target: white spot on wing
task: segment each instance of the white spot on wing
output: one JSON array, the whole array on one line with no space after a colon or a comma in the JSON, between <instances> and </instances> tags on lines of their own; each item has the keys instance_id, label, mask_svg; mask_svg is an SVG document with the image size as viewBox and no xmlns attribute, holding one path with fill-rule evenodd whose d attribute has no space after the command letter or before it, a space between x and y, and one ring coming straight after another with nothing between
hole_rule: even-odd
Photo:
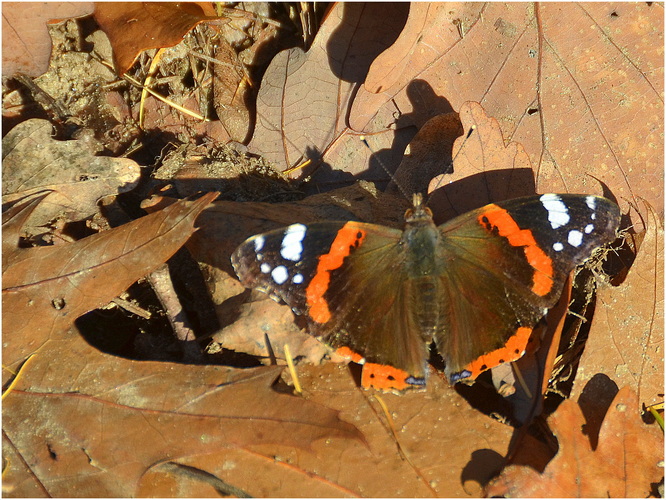
<instances>
[{"instance_id":1,"label":"white spot on wing","mask_svg":"<svg viewBox=\"0 0 666 500\"><path fill-rule=\"evenodd\" d=\"M593 196L587 196L585 199L587 205L590 210L596 210L596 198Z\"/></svg>"},{"instance_id":2,"label":"white spot on wing","mask_svg":"<svg viewBox=\"0 0 666 500\"><path fill-rule=\"evenodd\" d=\"M581 245L583 238L583 233L577 230L573 230L569 232L568 237L568 242L571 246L578 247Z\"/></svg>"},{"instance_id":3,"label":"white spot on wing","mask_svg":"<svg viewBox=\"0 0 666 500\"><path fill-rule=\"evenodd\" d=\"M255 253L257 253L257 254L262 250L265 243L265 238L262 236L257 236L254 240Z\"/></svg>"},{"instance_id":4,"label":"white spot on wing","mask_svg":"<svg viewBox=\"0 0 666 500\"><path fill-rule=\"evenodd\" d=\"M288 277L288 272L286 266L279 266L272 270L271 275L273 279L276 284L281 285L287 281Z\"/></svg>"},{"instance_id":5,"label":"white spot on wing","mask_svg":"<svg viewBox=\"0 0 666 500\"><path fill-rule=\"evenodd\" d=\"M306 226L302 224L293 224L287 228L281 246L280 254L284 259L296 262L300 260L302 255L303 249L302 242L306 233Z\"/></svg>"},{"instance_id":6,"label":"white spot on wing","mask_svg":"<svg viewBox=\"0 0 666 500\"><path fill-rule=\"evenodd\" d=\"M594 226L593 224L589 224L584 228L584 232L587 234L589 234L594 230Z\"/></svg>"},{"instance_id":7,"label":"white spot on wing","mask_svg":"<svg viewBox=\"0 0 666 500\"><path fill-rule=\"evenodd\" d=\"M564 247L562 243L561 242L557 242L553 244L553 249L557 252L562 251Z\"/></svg>"},{"instance_id":8,"label":"white spot on wing","mask_svg":"<svg viewBox=\"0 0 666 500\"><path fill-rule=\"evenodd\" d=\"M270 272L271 271L271 267L270 265L266 263L262 263L260 267L261 272L265 274Z\"/></svg>"},{"instance_id":9,"label":"white spot on wing","mask_svg":"<svg viewBox=\"0 0 666 500\"><path fill-rule=\"evenodd\" d=\"M541 203L548 212L548 219L553 229L556 229L565 225L571 220L566 206L562 201L560 197L554 194L545 194L540 197Z\"/></svg>"},{"instance_id":10,"label":"white spot on wing","mask_svg":"<svg viewBox=\"0 0 666 500\"><path fill-rule=\"evenodd\" d=\"M294 284L300 284L302 283L304 279L302 274L299 273L293 276L292 281Z\"/></svg>"}]
</instances>

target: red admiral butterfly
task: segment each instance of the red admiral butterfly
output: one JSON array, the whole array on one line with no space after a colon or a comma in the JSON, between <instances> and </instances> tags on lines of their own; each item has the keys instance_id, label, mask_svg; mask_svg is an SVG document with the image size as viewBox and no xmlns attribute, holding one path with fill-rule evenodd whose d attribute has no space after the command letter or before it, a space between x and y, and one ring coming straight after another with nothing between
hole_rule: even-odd
<instances>
[{"instance_id":1,"label":"red admiral butterfly","mask_svg":"<svg viewBox=\"0 0 666 500\"><path fill-rule=\"evenodd\" d=\"M319 222L306 225L296 224L249 238L234 251L231 261L242 283L249 288L257 288L290 305L296 314L306 315L311 333L364 365L361 385L390 391L425 385L429 344L433 341L446 364L445 372L452 384L466 378L474 379L485 370L522 357L533 327L557 301L567 276L574 267L589 258L594 249L613 240L620 221L619 206L604 198L590 195L544 194L491 204L462 215L438 227L433 223L431 211L423 204L421 195L414 195L413 208L406 212L405 231L361 222Z\"/></svg>"}]
</instances>

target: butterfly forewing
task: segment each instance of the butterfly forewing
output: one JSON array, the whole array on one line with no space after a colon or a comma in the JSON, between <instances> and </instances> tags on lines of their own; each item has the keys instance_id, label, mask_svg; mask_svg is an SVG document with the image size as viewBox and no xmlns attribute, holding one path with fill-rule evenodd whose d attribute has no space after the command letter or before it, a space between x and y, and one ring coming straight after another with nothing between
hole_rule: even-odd
<instances>
[{"instance_id":1,"label":"butterfly forewing","mask_svg":"<svg viewBox=\"0 0 666 500\"><path fill-rule=\"evenodd\" d=\"M307 310L305 292L308 279L316 273L319 255L313 249L329 248L340 229L344 226L345 222L322 222L307 225L297 224L250 237L238 247L231 258L232 264L241 282L248 288L257 288L269 294L274 298L280 299L292 307L297 314L304 314Z\"/></svg>"}]
</instances>

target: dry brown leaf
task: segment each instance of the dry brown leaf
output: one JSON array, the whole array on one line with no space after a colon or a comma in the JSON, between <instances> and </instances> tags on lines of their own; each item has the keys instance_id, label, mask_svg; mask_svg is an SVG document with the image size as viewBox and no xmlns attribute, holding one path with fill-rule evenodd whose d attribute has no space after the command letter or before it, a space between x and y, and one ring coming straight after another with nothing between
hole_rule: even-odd
<instances>
[{"instance_id":1,"label":"dry brown leaf","mask_svg":"<svg viewBox=\"0 0 666 500\"><path fill-rule=\"evenodd\" d=\"M527 466L508 466L487 491L488 496L568 498L577 497L647 497L652 489L652 483L656 483L663 479L663 469L660 464L663 460L663 434L656 424L648 426L643 423L638 412L638 398L630 388L624 387L617 394L602 424L596 449L592 449L589 437L583 433L585 419L578 404L572 400L566 400L549 419L549 424L559 442L559 451L542 474Z\"/></svg>"},{"instance_id":2,"label":"dry brown leaf","mask_svg":"<svg viewBox=\"0 0 666 500\"><path fill-rule=\"evenodd\" d=\"M3 334L3 380L25 360L28 355L37 351L50 339L63 338L71 324L81 315L107 303L138 279L148 274L172 256L192 234L194 222L201 211L216 197L217 193L210 193L193 202L184 200L158 212L113 229L82 239L73 244L19 249L15 239L13 249L9 255L3 253L2 297L5 313L2 318ZM22 215L18 215L3 224L3 230L14 236L18 233ZM5 242L2 249L7 250L9 244Z\"/></svg>"},{"instance_id":3,"label":"dry brown leaf","mask_svg":"<svg viewBox=\"0 0 666 500\"><path fill-rule=\"evenodd\" d=\"M359 389L348 368L329 363L322 366L298 366L298 373L307 398L341 411L340 417L355 424L367 440L368 446L340 441L314 443L315 455L298 454L294 451L280 455L281 460L289 464L294 473L280 473L289 483L281 493L285 496L317 496L410 497L432 496L455 497L481 495L481 488L503 463L513 430L470 407L443 378L433 374L429 379L427 391L401 395L385 394L380 396L387 407L390 423L373 393ZM265 485L261 495L268 495L270 491ZM391 433L390 426L394 427L396 434Z\"/></svg>"},{"instance_id":4,"label":"dry brown leaf","mask_svg":"<svg viewBox=\"0 0 666 500\"><path fill-rule=\"evenodd\" d=\"M387 189L388 193L425 193L432 179L444 173L448 173L453 170L453 148L456 140L463 135L464 131L459 114L455 112L450 112L435 116L426 122L410 142L405 151L404 156Z\"/></svg>"},{"instance_id":5,"label":"dry brown leaf","mask_svg":"<svg viewBox=\"0 0 666 500\"><path fill-rule=\"evenodd\" d=\"M35 77L40 75L47 71L51 54L51 39L48 32L47 25L48 21L85 16L93 12L93 2L2 2L2 72L3 78L8 78L19 72Z\"/></svg>"},{"instance_id":6,"label":"dry brown leaf","mask_svg":"<svg viewBox=\"0 0 666 500\"><path fill-rule=\"evenodd\" d=\"M604 374L618 386L628 386L638 393L641 404L649 405L663 401L664 385L664 291L663 222L651 207L647 206L641 213L648 228L624 283L616 287L604 285L599 288L595 308L595 320L591 327L573 389L573 395L583 397L583 389L599 374ZM595 386L596 397L590 398L590 402L611 400L614 385L600 383ZM597 420L601 421L602 415L597 408Z\"/></svg>"},{"instance_id":7,"label":"dry brown leaf","mask_svg":"<svg viewBox=\"0 0 666 500\"><path fill-rule=\"evenodd\" d=\"M218 366L202 366L171 363L131 361L101 353L77 335L59 342L52 342L24 365L17 383L3 398L3 451L9 462L3 473L3 486L11 488L11 496L90 497L134 497L143 475L165 462L193 462L215 474L223 474L235 468L226 456L233 448L251 456L253 448L262 445L276 453L275 445L299 448L301 454L316 441L324 438L349 444L350 439L361 443L362 437L354 426L340 420L337 412L319 404L274 391L271 385L281 370L278 366L241 370ZM231 483L257 496L256 478L250 472L244 481L232 476Z\"/></svg>"},{"instance_id":8,"label":"dry brown leaf","mask_svg":"<svg viewBox=\"0 0 666 500\"><path fill-rule=\"evenodd\" d=\"M638 193L654 206L663 205L663 6L656 4L469 3L451 4L413 3L411 7L409 20L396 43L373 63L364 86L354 100L349 119L351 129L380 134L396 122L395 113L401 113L402 125L422 125L440 98L449 99L454 110L459 110L465 101L479 101L489 115L497 118L505 138L523 145L536 168L536 191L541 192L588 192L596 177L605 182L620 201L623 212L627 212L629 200L635 205ZM416 78L425 83L431 92L421 91L417 100L410 90Z\"/></svg>"},{"instance_id":9,"label":"dry brown leaf","mask_svg":"<svg viewBox=\"0 0 666 500\"><path fill-rule=\"evenodd\" d=\"M119 75L123 75L131 66L141 52L148 49L170 47L182 41L183 36L203 20L218 19L211 3L205 2L184 2L180 3L158 2L96 2L95 7L94 18L112 42L115 66Z\"/></svg>"},{"instance_id":10,"label":"dry brown leaf","mask_svg":"<svg viewBox=\"0 0 666 500\"><path fill-rule=\"evenodd\" d=\"M102 148L92 137L85 137L79 140L61 141L53 139L51 122L39 119L32 119L15 126L3 139L3 167L2 172L3 203L8 203L40 191L50 190L51 194L36 209L28 223L32 226L44 225L56 217L71 221L80 220L91 216L98 211L97 202L104 196L130 191L137 185L140 175L140 166L131 159L95 156Z\"/></svg>"},{"instance_id":11,"label":"dry brown leaf","mask_svg":"<svg viewBox=\"0 0 666 500\"><path fill-rule=\"evenodd\" d=\"M529 158L520 144L513 142L506 143L496 119L489 117L479 103L469 102L461 105L459 117L465 131L473 127L473 132L467 137L458 138L453 149L454 162L453 172L439 176L429 181L428 193L437 189L429 203L433 210L442 221L492 202L535 194L534 174Z\"/></svg>"},{"instance_id":12,"label":"dry brown leaf","mask_svg":"<svg viewBox=\"0 0 666 500\"><path fill-rule=\"evenodd\" d=\"M292 356L313 364L319 364L324 358L330 354L330 349L296 325L291 308L267 298L266 294L256 292L256 300L242 304L238 310L238 315L232 324L224 328L212 336L212 342L208 347L208 352L213 353L223 348L251 355L263 360L265 364L270 364L274 361L271 357L271 350L275 357L281 364L285 364L285 345L288 345ZM226 310L222 309L217 317L225 317Z\"/></svg>"},{"instance_id":13,"label":"dry brown leaf","mask_svg":"<svg viewBox=\"0 0 666 500\"><path fill-rule=\"evenodd\" d=\"M365 84L351 102L333 66L315 52L300 55L295 51L279 55L266 73L258 102L258 127L251 145L285 168L298 163L301 157L322 154L327 168L319 169L313 179L325 185L358 176L385 177L358 143L355 131L370 134L369 143L391 170L396 166L413 127L420 128L434 115L462 108L465 101L477 101L498 121L504 139L522 144L534 167L536 192L588 192L598 189L594 176L607 184L627 213L629 200L635 204L638 191L655 207L662 204L663 79L663 8L657 4L591 4L414 4L410 5L410 17L397 42L374 61ZM317 47L326 47L330 60L336 61L337 28L344 9L337 5L314 40ZM317 78L308 78L309 66L317 67ZM358 24L364 23L365 12L358 12ZM312 172L307 169L297 173L304 176ZM631 220L639 229L641 220ZM340 120L349 114L348 123ZM562 24L561 18L573 20Z\"/></svg>"},{"instance_id":14,"label":"dry brown leaf","mask_svg":"<svg viewBox=\"0 0 666 500\"><path fill-rule=\"evenodd\" d=\"M356 84L362 82L372 59L394 41L396 32L404 21L408 4L339 3L334 6L321 26L312 46L307 53L298 48L283 51L274 58L264 76L257 99L257 125L250 148L257 151L276 164L285 168L295 166L306 156L318 157L318 153L324 153L332 144L345 143L356 149L354 159L358 167L365 168L368 155L359 143L355 133L350 139L346 121L346 112Z\"/></svg>"},{"instance_id":15,"label":"dry brown leaf","mask_svg":"<svg viewBox=\"0 0 666 500\"><path fill-rule=\"evenodd\" d=\"M177 462L214 474L218 478L256 497L334 497L361 496L365 497L478 496L481 492L479 483L485 483L501 464L511 435L511 428L494 421L472 409L449 387L446 381L433 377L427 393L415 393L402 396L382 395L406 459L402 457L380 405L370 393L358 389L347 367L329 364L320 367L300 366L298 370L307 400L340 411L340 418L358 427L367 443L338 439L313 442L311 454L283 446L277 449L262 445L217 452L213 450L209 461L200 455ZM173 475L155 470L141 491L167 495L169 490L173 491ZM188 494L204 494L211 487L198 481L199 487L185 490Z\"/></svg>"},{"instance_id":16,"label":"dry brown leaf","mask_svg":"<svg viewBox=\"0 0 666 500\"><path fill-rule=\"evenodd\" d=\"M249 107L252 96L252 90L248 79L238 58L236 51L226 43L220 43L215 50L215 58L219 63L214 69L213 83L214 105L217 114L231 140L241 143L246 143L249 139L251 121Z\"/></svg>"}]
</instances>

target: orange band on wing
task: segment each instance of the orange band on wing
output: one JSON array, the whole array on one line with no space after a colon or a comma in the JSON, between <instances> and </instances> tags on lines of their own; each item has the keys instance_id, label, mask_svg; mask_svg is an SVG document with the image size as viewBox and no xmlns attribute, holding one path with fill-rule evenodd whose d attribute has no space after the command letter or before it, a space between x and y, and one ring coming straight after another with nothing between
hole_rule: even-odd
<instances>
[{"instance_id":1,"label":"orange band on wing","mask_svg":"<svg viewBox=\"0 0 666 500\"><path fill-rule=\"evenodd\" d=\"M348 347L342 347L336 349L336 354L355 363L364 363L364 357L359 354L355 352Z\"/></svg>"},{"instance_id":2,"label":"orange band on wing","mask_svg":"<svg viewBox=\"0 0 666 500\"><path fill-rule=\"evenodd\" d=\"M524 354L531 336L533 329L529 327L520 327L513 336L509 338L505 346L489 353L480 356L467 365L464 369L470 372L470 375L464 378L472 379L476 379L482 372L500 365L507 362L513 362L520 358Z\"/></svg>"},{"instance_id":3,"label":"orange band on wing","mask_svg":"<svg viewBox=\"0 0 666 500\"><path fill-rule=\"evenodd\" d=\"M331 314L324 294L328 291L330 280L330 272L342 266L344 259L351 253L352 249L357 248L364 240L366 233L353 222L347 222L339 231L328 252L320 257L315 275L306 289L306 300L309 307L309 317L317 323L325 323L330 320Z\"/></svg>"},{"instance_id":4,"label":"orange band on wing","mask_svg":"<svg viewBox=\"0 0 666 500\"><path fill-rule=\"evenodd\" d=\"M341 347L336 350L336 354L340 356L348 359L363 366L361 378L361 386L365 389L374 388L386 392L390 392L403 391L408 389L425 387L425 377L416 377L412 376L406 371L387 365L366 362L365 358L348 347Z\"/></svg>"},{"instance_id":5,"label":"orange band on wing","mask_svg":"<svg viewBox=\"0 0 666 500\"><path fill-rule=\"evenodd\" d=\"M545 296L550 292L553 286L553 272L552 261L544 251L537 244L531 231L527 229L521 229L506 210L496 205L489 205L478 217L480 224L489 229L488 225L498 229L499 235L507 238L510 245L523 248L526 258L534 270L532 291L539 296Z\"/></svg>"},{"instance_id":6,"label":"orange band on wing","mask_svg":"<svg viewBox=\"0 0 666 500\"><path fill-rule=\"evenodd\" d=\"M361 384L363 388L368 389L372 387L384 391L401 391L415 387L419 387L422 385L413 383L408 380L412 378L407 372L388 365L384 365L366 362L363 366Z\"/></svg>"}]
</instances>

